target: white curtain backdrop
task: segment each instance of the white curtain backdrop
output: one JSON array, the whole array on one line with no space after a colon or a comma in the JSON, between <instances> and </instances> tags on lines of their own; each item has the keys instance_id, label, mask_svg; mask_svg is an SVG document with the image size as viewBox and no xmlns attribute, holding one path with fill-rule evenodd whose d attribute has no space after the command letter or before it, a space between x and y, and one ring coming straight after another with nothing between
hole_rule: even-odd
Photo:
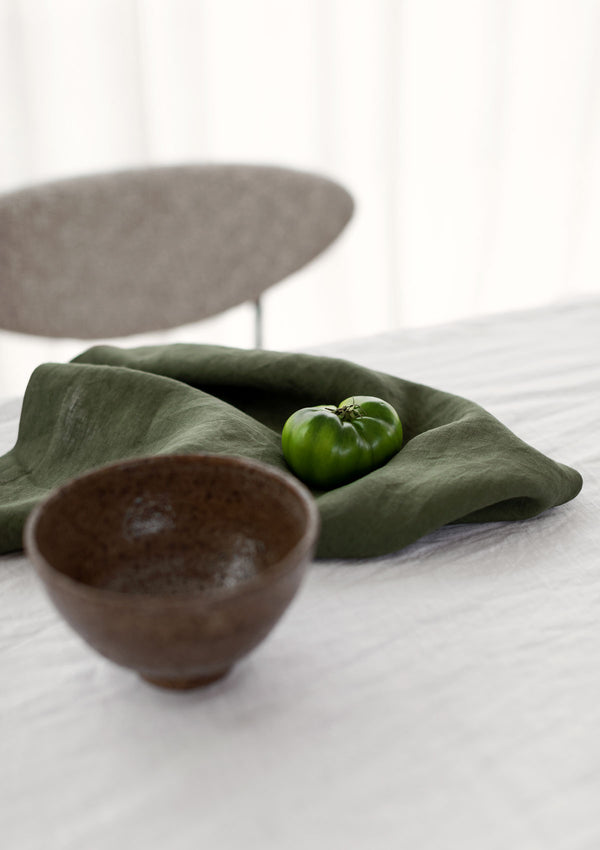
<instances>
[{"instance_id":1,"label":"white curtain backdrop","mask_svg":"<svg viewBox=\"0 0 600 850\"><path fill-rule=\"evenodd\" d=\"M402 327L539 304L600 290L600 0L130 0L0 0L0 191L62 176L140 165L200 161L272 163L322 172L342 182L357 199L356 216L342 238L321 258L274 289L265 299L265 346L290 349ZM43 359L65 360L84 347L80 342L52 343L0 333L0 393L22 392L31 369ZM163 337L246 346L252 342L251 312L245 306L213 321Z\"/></svg>"}]
</instances>

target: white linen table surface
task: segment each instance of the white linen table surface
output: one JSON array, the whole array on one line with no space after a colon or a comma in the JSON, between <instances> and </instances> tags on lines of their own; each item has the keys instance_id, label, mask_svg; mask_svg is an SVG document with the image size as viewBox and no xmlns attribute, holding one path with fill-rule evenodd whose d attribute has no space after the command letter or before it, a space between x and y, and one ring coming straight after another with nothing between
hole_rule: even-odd
<instances>
[{"instance_id":1,"label":"white linen table surface","mask_svg":"<svg viewBox=\"0 0 600 850\"><path fill-rule=\"evenodd\" d=\"M233 849L508 850L599 850L600 838L600 301L592 300L396 333L326 347L318 350L465 396L483 405L522 438L554 459L576 467L585 481L576 500L524 522L445 527L393 556L356 562L314 562L296 600L268 639L224 680L208 688L186 692L163 692L94 653L57 616L23 554L0 557L0 845L7 850ZM13 399L0 408L0 452L10 450L16 438L19 404Z\"/></svg>"}]
</instances>

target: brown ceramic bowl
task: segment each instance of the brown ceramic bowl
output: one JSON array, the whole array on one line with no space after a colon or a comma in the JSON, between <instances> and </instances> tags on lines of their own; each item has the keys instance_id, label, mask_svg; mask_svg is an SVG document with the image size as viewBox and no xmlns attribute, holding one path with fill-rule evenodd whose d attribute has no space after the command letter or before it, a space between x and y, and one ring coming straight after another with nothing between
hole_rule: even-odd
<instances>
[{"instance_id":1,"label":"brown ceramic bowl","mask_svg":"<svg viewBox=\"0 0 600 850\"><path fill-rule=\"evenodd\" d=\"M57 609L71 626L96 650L116 663L137 671L147 680L165 687L184 688L207 684L225 675L234 663L263 640L291 602L314 551L319 529L318 509L307 489L293 478L273 468L248 460L216 455L167 455L120 462L89 472L57 488L31 513L25 528L25 548Z\"/></svg>"}]
</instances>

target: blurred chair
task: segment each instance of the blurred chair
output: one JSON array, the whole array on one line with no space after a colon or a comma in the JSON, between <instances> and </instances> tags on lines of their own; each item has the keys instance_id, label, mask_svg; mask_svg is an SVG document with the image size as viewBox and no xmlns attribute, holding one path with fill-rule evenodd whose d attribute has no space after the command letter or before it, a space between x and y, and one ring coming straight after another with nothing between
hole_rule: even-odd
<instances>
[{"instance_id":1,"label":"blurred chair","mask_svg":"<svg viewBox=\"0 0 600 850\"><path fill-rule=\"evenodd\" d=\"M260 296L264 291L317 257L339 234L353 215L353 199L343 187L321 176L270 166L213 164L165 166L78 177L28 187L0 196L0 329L48 337L95 339L119 337L171 328L208 318L244 302L256 303L255 343L261 345Z\"/></svg>"}]
</instances>

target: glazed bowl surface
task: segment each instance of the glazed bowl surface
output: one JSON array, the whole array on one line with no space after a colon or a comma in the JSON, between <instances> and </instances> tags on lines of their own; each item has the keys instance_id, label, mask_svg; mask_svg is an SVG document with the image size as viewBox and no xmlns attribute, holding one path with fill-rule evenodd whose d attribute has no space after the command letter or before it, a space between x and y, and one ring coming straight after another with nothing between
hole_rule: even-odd
<instances>
[{"instance_id":1,"label":"glazed bowl surface","mask_svg":"<svg viewBox=\"0 0 600 850\"><path fill-rule=\"evenodd\" d=\"M84 474L56 488L28 517L24 535L25 549L58 612L88 644L115 663L134 670L150 682L164 687L187 688L207 684L224 676L238 660L249 653L269 634L292 600L313 556L319 531L319 514L312 496L300 482L270 466L242 458L207 454L154 456L113 463Z\"/></svg>"}]
</instances>

